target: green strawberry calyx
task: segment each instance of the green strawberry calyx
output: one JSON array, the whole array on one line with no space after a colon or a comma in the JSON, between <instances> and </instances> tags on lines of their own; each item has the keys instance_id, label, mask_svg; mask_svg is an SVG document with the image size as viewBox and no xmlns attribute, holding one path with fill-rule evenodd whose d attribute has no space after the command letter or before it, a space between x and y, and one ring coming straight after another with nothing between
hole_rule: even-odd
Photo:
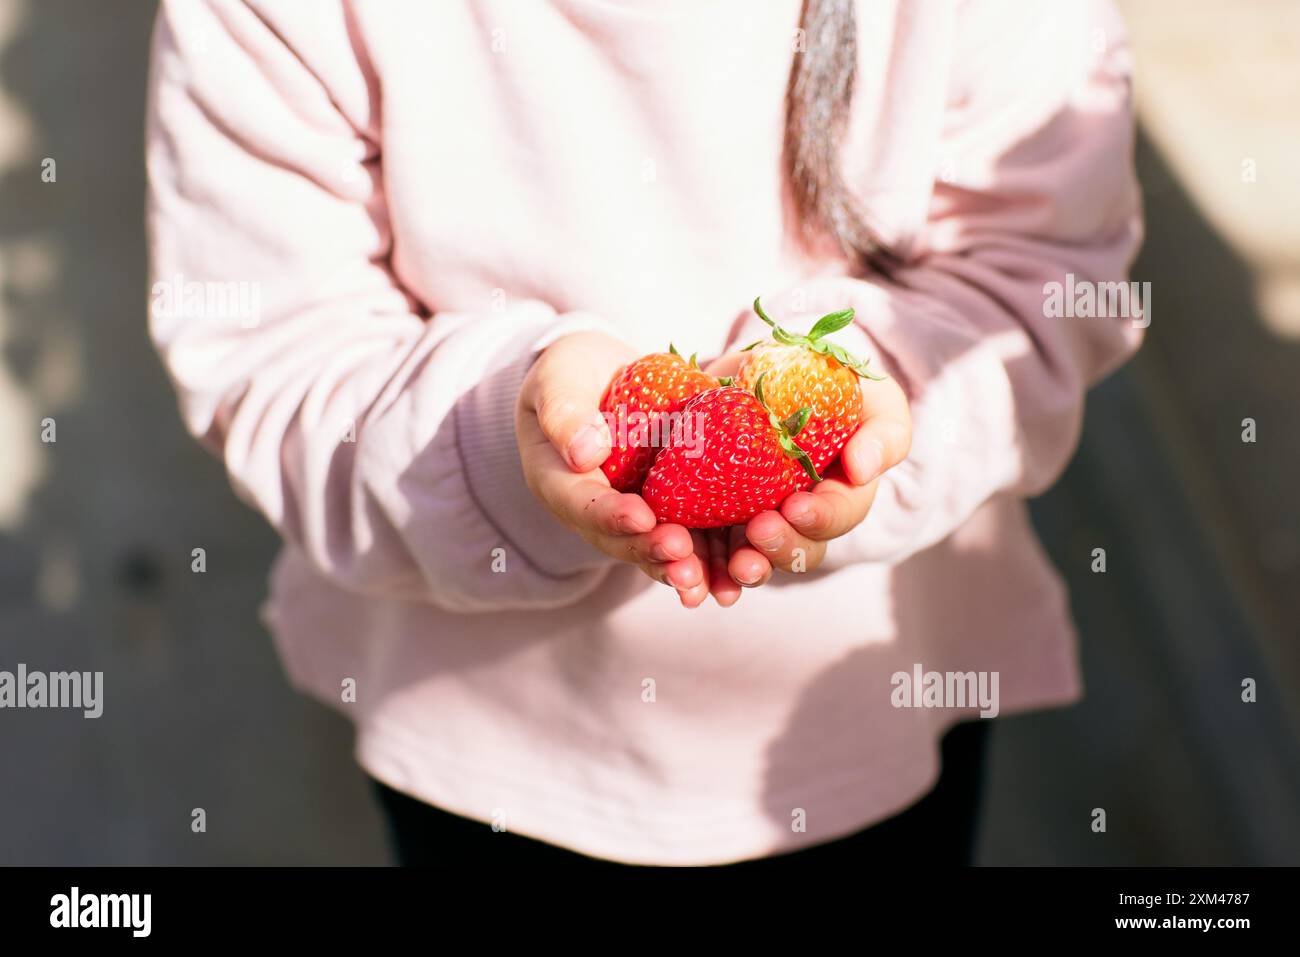
<instances>
[{"instance_id":1,"label":"green strawberry calyx","mask_svg":"<svg viewBox=\"0 0 1300 957\"><path fill-rule=\"evenodd\" d=\"M802 407L783 420L779 419L769 410L761 386L767 373L762 373L755 383L754 394L764 409L768 411L769 421L776 430L779 443L785 454L797 460L814 482L819 482L823 479L817 472L809 454L794 442L794 437L803 429L811 415L811 407Z\"/></svg>"},{"instance_id":2,"label":"green strawberry calyx","mask_svg":"<svg viewBox=\"0 0 1300 957\"><path fill-rule=\"evenodd\" d=\"M805 336L793 333L782 328L763 311L759 296L754 301L753 308L759 318L772 328L772 338L782 344L806 349L817 354L830 356L842 365L862 377L875 381L882 381L886 376L875 374L868 370L869 361L858 358L838 344L826 341L825 337L848 326L854 320L855 312L851 307L822 316ZM752 349L760 343L756 342L741 351Z\"/></svg>"},{"instance_id":3,"label":"green strawberry calyx","mask_svg":"<svg viewBox=\"0 0 1300 957\"><path fill-rule=\"evenodd\" d=\"M698 351L689 357L688 364L691 367L698 370L700 369L698 362ZM669 343L669 354L677 357L682 358L680 353L672 342Z\"/></svg>"}]
</instances>

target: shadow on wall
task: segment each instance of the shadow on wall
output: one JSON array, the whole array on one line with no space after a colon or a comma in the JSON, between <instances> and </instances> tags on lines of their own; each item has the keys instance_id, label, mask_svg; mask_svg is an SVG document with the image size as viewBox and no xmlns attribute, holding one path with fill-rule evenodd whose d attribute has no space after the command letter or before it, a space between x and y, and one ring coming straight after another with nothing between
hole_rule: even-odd
<instances>
[{"instance_id":1,"label":"shadow on wall","mask_svg":"<svg viewBox=\"0 0 1300 957\"><path fill-rule=\"evenodd\" d=\"M0 864L381 863L387 859L377 815L350 757L351 731L347 723L288 691L257 613L276 540L263 521L236 501L218 466L185 435L167 379L147 339L142 147L144 95L153 4L25 1L0 8L0 442L0 603L0 668L103 670L104 710L99 720L64 711L12 711L0 723L0 749L12 770L0 795ZM41 443L41 419L53 418L56 442ZM195 547L206 550L206 573L190 570ZM191 831L195 808L206 811L207 833ZM43 159L54 159L54 181L42 181Z\"/></svg>"},{"instance_id":2,"label":"shadow on wall","mask_svg":"<svg viewBox=\"0 0 1300 957\"><path fill-rule=\"evenodd\" d=\"M1296 419L1297 394L1282 402L1270 383L1282 378L1300 382L1300 344L1281 342L1267 332L1255 311L1253 275L1216 234L1144 137L1138 145L1138 170L1144 189L1149 233L1133 277L1153 283L1152 325L1136 362L1092 391L1080 452L1056 487L1033 504L1034 519L1049 552L1068 582L1079 627L1087 696L1077 708L1010 720L996 729L981 861L1002 864L1293 864L1300 859L1300 740L1296 720L1300 675L1294 667L1294 615L1285 617L1296 590L1281 587L1258 547L1251 520L1263 508L1279 529L1295 528L1300 506L1294 495L1295 453L1279 433ZM1273 423L1274 441L1266 447L1242 444L1240 419L1253 413ZM1106 548L1106 574L1092 573L1092 549ZM1091 831L1093 808L1107 810L1107 833ZM1257 703L1242 702L1242 680L1257 680ZM1251 507L1241 499L1245 488L1258 499Z\"/></svg>"}]
</instances>

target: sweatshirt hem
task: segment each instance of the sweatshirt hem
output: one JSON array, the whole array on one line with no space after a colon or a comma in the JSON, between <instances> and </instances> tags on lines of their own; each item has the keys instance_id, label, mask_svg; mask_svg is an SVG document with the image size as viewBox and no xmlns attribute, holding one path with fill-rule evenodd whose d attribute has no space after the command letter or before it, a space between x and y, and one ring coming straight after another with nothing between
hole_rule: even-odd
<instances>
[{"instance_id":1,"label":"sweatshirt hem","mask_svg":"<svg viewBox=\"0 0 1300 957\"><path fill-rule=\"evenodd\" d=\"M482 765L463 762L386 723L372 720L358 729L356 759L365 772L389 786L440 809L487 824L492 819L482 811L488 802L476 801L469 792L487 793L495 782L512 793L535 795L535 805L545 809L522 828L507 826L512 832L598 859L643 866L716 866L792 853L844 838L904 811L934 787L941 771L938 741L949 728L967 720L983 720L964 710L941 714L929 728L926 759L918 762L916 754L901 755L886 768L878 766L855 773L828 775L815 789L802 782L797 787L801 803L833 802L839 811L830 811L831 819L812 839L780 827L753 801L737 801L734 812L713 815L618 813L611 802L603 802L586 793L550 783L542 787ZM1052 693L1042 693L1003 706L998 717L1072 705L1082 694L1076 681ZM854 808L851 796L868 794L882 778L899 782L888 800L869 805L870 811ZM652 830L678 832L682 839L671 846L635 838ZM750 818L752 825L736 827L737 818ZM726 799L710 797L706 800L714 805ZM779 803L777 796L764 799L764 803Z\"/></svg>"}]
</instances>

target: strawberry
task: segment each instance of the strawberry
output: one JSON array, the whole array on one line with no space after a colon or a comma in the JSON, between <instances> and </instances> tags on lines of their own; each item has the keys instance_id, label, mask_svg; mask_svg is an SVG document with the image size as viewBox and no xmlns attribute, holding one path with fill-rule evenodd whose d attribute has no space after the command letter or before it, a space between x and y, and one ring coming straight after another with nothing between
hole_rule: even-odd
<instances>
[{"instance_id":1,"label":"strawberry","mask_svg":"<svg viewBox=\"0 0 1300 957\"><path fill-rule=\"evenodd\" d=\"M766 315L756 298L753 309L773 330L773 341L757 343L749 347L736 375L738 385L750 389L760 379L765 378L765 393L768 406L777 417L787 417L799 408L810 407L811 414L799 437L799 444L808 454L819 473L828 467L862 422L862 400L858 379L863 377L875 380L882 378L867 371L867 362L856 358L840 346L827 341L824 337L849 325L855 316L852 308L822 316L805 336L785 331Z\"/></svg>"},{"instance_id":2,"label":"strawberry","mask_svg":"<svg viewBox=\"0 0 1300 957\"><path fill-rule=\"evenodd\" d=\"M682 407L686 401L703 391L717 387L720 381L699 369L694 355L686 361L671 344L669 352L646 355L623 367L611 380L601 404L612 438L612 451L601 467L612 487L620 491L638 491L661 449L669 443Z\"/></svg>"},{"instance_id":3,"label":"strawberry","mask_svg":"<svg viewBox=\"0 0 1300 957\"><path fill-rule=\"evenodd\" d=\"M804 407L782 422L768 410L763 400L763 383L760 377L754 393L731 385L698 394L683 407L683 421L692 431L689 442L681 441L660 452L645 482L642 495L661 522L672 522L691 528L714 528L744 523L760 511L776 508L786 496L817 479L808 456L793 442L811 411Z\"/></svg>"}]
</instances>

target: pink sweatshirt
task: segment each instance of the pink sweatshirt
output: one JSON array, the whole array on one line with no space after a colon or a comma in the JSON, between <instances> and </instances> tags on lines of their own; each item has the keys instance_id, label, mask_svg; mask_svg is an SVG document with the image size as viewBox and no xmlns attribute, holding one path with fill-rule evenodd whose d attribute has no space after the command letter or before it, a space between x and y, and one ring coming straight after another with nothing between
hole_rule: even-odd
<instances>
[{"instance_id":1,"label":"pink sweatshirt","mask_svg":"<svg viewBox=\"0 0 1300 957\"><path fill-rule=\"evenodd\" d=\"M1066 593L1032 534L1022 500L1049 487L1073 453L1087 387L1131 354L1141 335L1134 321L1047 317L1045 283L1122 280L1140 235L1124 32L1108 2L861 1L857 93L844 163L854 190L906 264L893 280L851 278L842 257L801 252L792 235L780 158L784 100L800 0L443 0L439 3L164 1L155 37L147 147L154 298L150 330L177 388L186 426L223 460L233 485L284 537L265 614L292 682L355 720L360 763L383 781L440 807L601 857L648 863L718 863L804 847L863 828L910 805L937 776L936 737L979 708L899 707L895 672L996 672L1000 713L1064 704L1081 693ZM567 331L604 328L646 352L674 343L707 356L763 336L747 307L758 293L790 325L851 305L858 323L836 338L900 380L914 405L913 454L885 477L869 518L831 546L825 567L746 592L736 607L683 610L672 591L604 558L551 518L525 488L514 442L513 409L522 375L537 351Z\"/></svg>"}]
</instances>

